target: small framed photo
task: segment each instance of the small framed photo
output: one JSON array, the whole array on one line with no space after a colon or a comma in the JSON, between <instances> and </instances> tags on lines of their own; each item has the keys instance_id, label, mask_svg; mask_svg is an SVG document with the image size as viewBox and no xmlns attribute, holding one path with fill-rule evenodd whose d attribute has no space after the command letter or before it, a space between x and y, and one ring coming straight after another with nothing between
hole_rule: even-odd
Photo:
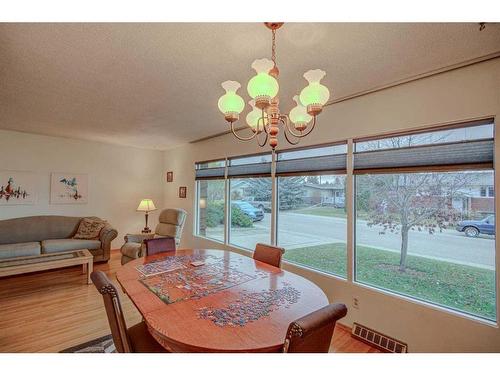
<instances>
[{"instance_id":1,"label":"small framed photo","mask_svg":"<svg viewBox=\"0 0 500 375\"><path fill-rule=\"evenodd\" d=\"M169 182L173 182L173 171L169 171L168 173L167 171L166 177L166 181Z\"/></svg>"},{"instance_id":2,"label":"small framed photo","mask_svg":"<svg viewBox=\"0 0 500 375\"><path fill-rule=\"evenodd\" d=\"M179 198L186 198L187 196L187 187L183 186L182 186L180 187L179 188Z\"/></svg>"}]
</instances>

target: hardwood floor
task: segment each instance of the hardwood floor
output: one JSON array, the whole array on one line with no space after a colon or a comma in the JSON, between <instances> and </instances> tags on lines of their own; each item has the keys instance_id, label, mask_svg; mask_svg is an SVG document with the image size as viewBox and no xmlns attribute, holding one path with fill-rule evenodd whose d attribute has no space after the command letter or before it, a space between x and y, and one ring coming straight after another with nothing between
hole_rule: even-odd
<instances>
[{"instance_id":1,"label":"hardwood floor","mask_svg":"<svg viewBox=\"0 0 500 375\"><path fill-rule=\"evenodd\" d=\"M0 279L0 352L56 352L101 337L110 333L101 296L93 285L87 285L81 266L4 278ZM378 352L377 350L351 337L349 330L341 326L336 326L331 352L357 352L361 353ZM105 271L116 284L115 273L120 266L120 253L116 249L112 254L109 263L95 264L95 269ZM141 316L127 297L121 293L120 296L128 326L141 322Z\"/></svg>"}]
</instances>

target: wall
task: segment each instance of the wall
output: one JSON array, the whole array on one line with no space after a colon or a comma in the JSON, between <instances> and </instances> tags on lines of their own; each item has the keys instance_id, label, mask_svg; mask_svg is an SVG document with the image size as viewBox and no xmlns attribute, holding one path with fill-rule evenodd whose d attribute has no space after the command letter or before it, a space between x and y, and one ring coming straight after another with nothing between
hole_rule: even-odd
<instances>
[{"instance_id":1,"label":"wall","mask_svg":"<svg viewBox=\"0 0 500 375\"><path fill-rule=\"evenodd\" d=\"M498 115L500 111L500 58L437 75L339 103L326 108L319 118L319 126L301 145L316 144L375 134ZM377 291L349 282L291 265L284 265L285 268L309 278L322 287L331 301L342 301L348 305L349 313L343 322L348 325L356 321L408 343L410 352L500 352L500 331L497 327L429 306ZM165 152L165 169L174 171L174 183L164 184L165 205L185 208L189 214L182 243L183 247L214 248L224 248L248 254L248 252L193 236L194 191L194 162L229 156L262 152L254 143L243 143L234 139L233 135L225 135L198 143L185 145ZM178 199L177 188L183 185L188 187L187 199ZM352 297L357 297L360 302L360 310L352 309ZM496 161L500 158L499 141L495 146ZM496 174L495 181L500 187L500 174ZM499 200L496 201L496 211L500 213ZM500 262L497 254L497 270Z\"/></svg>"},{"instance_id":2,"label":"wall","mask_svg":"<svg viewBox=\"0 0 500 375\"><path fill-rule=\"evenodd\" d=\"M163 185L163 152L86 141L44 136L0 130L0 170L20 170L36 172L38 191L36 205L0 206L0 220L10 218L34 215L98 216L107 220L118 230L119 234L112 244L112 248L119 248L123 242L123 235L129 232L138 233L144 226L144 214L135 211L142 198L152 198L160 209L163 205L162 183ZM50 204L50 172L85 173L89 175L89 204L76 204L54 205ZM151 213L151 223L157 222L158 211Z\"/></svg>"}]
</instances>

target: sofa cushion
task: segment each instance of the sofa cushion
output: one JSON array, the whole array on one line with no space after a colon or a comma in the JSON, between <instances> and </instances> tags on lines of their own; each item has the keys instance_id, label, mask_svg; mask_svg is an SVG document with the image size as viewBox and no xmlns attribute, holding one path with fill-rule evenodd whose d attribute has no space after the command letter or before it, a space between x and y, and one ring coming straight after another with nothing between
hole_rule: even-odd
<instances>
[{"instance_id":1,"label":"sofa cushion","mask_svg":"<svg viewBox=\"0 0 500 375\"><path fill-rule=\"evenodd\" d=\"M0 259L12 258L16 257L31 256L40 255L41 251L40 250L40 242L26 242L24 243L20 243L0 245Z\"/></svg>"},{"instance_id":2,"label":"sofa cushion","mask_svg":"<svg viewBox=\"0 0 500 375\"><path fill-rule=\"evenodd\" d=\"M73 237L75 239L97 239L99 236L102 229L106 226L107 222L100 219L87 218L83 218L80 223L78 229L76 233Z\"/></svg>"},{"instance_id":3,"label":"sofa cushion","mask_svg":"<svg viewBox=\"0 0 500 375\"><path fill-rule=\"evenodd\" d=\"M42 253L51 253L58 252L75 250L84 249L90 249L88 250L99 249L101 246L101 242L97 240L70 239L69 239L56 239L52 240L46 240L41 242L42 246Z\"/></svg>"}]
</instances>

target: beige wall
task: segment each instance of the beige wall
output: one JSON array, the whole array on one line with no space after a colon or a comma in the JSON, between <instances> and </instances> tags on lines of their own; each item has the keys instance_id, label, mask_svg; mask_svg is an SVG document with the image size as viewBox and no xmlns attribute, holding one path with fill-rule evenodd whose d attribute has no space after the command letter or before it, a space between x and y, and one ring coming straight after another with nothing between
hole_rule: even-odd
<instances>
[{"instance_id":1,"label":"beige wall","mask_svg":"<svg viewBox=\"0 0 500 375\"><path fill-rule=\"evenodd\" d=\"M36 172L38 195L36 205L0 206L0 219L46 214L75 216L94 215L106 219L118 230L119 234L112 244L113 248L119 248L123 242L123 235L128 232L139 232L144 226L144 215L135 211L141 198L152 198L159 208L163 206L162 181L163 163L163 152L111 145L101 143L29 134L0 130L0 169L30 171ZM89 175L89 197L88 204L74 204L56 205L50 204L50 172L85 173ZM157 212L152 212L152 223L157 222Z\"/></svg>"},{"instance_id":2,"label":"beige wall","mask_svg":"<svg viewBox=\"0 0 500 375\"><path fill-rule=\"evenodd\" d=\"M319 127L302 145L315 144L393 131L496 115L500 113L500 58L416 81L336 104L327 108L319 118ZM331 301L341 301L348 305L349 313L343 322L348 325L356 321L407 342L411 352L468 351L500 351L500 330L493 326L435 308L376 291L356 284L289 265L284 267L307 277L321 286ZM184 247L213 248L226 248L236 251L242 251L211 241L193 236L194 190L194 162L197 161L262 151L253 143L242 143L228 135L197 143L175 148L165 152L165 170L174 170L174 183L164 184L164 198L166 206L181 207L187 210L189 214L182 243ZM178 199L177 188L183 185L188 187L188 199ZM358 297L360 305L359 310L352 308L352 297ZM495 149L496 161L500 156L500 152L497 141ZM496 174L496 182L499 187L499 174ZM495 207L500 213L498 200Z\"/></svg>"}]
</instances>

